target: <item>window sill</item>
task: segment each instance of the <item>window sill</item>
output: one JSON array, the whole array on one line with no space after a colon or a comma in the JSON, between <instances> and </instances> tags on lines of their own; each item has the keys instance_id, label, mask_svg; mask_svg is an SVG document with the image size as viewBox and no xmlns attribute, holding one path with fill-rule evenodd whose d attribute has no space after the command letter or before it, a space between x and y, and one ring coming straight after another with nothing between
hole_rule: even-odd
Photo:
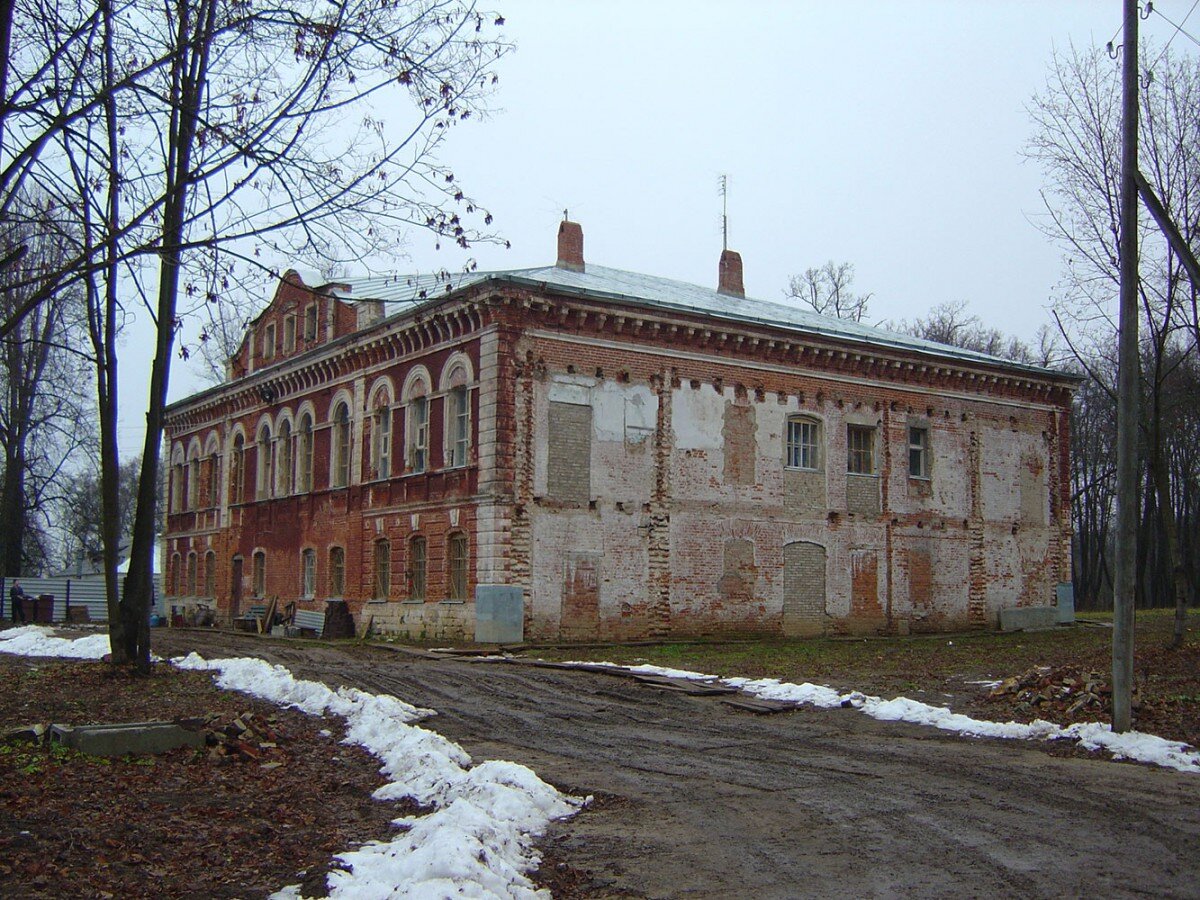
<instances>
[{"instance_id":1,"label":"window sill","mask_svg":"<svg viewBox=\"0 0 1200 900\"><path fill-rule=\"evenodd\" d=\"M365 605L370 606L378 606L385 605L390 601L385 598L373 598L367 600Z\"/></svg>"},{"instance_id":2,"label":"window sill","mask_svg":"<svg viewBox=\"0 0 1200 900\"><path fill-rule=\"evenodd\" d=\"M457 599L447 598L439 601L439 605L464 605L467 601L464 599Z\"/></svg>"},{"instance_id":3,"label":"window sill","mask_svg":"<svg viewBox=\"0 0 1200 900\"><path fill-rule=\"evenodd\" d=\"M823 469L819 468L811 468L785 465L784 467L785 471L812 474L819 474L823 473Z\"/></svg>"},{"instance_id":4,"label":"window sill","mask_svg":"<svg viewBox=\"0 0 1200 900\"><path fill-rule=\"evenodd\" d=\"M931 483L931 476L919 476L909 475L909 480L922 483L927 484Z\"/></svg>"},{"instance_id":5,"label":"window sill","mask_svg":"<svg viewBox=\"0 0 1200 900\"><path fill-rule=\"evenodd\" d=\"M427 602L423 599L413 598L408 598L401 601L400 602L405 605L416 606L423 605Z\"/></svg>"}]
</instances>

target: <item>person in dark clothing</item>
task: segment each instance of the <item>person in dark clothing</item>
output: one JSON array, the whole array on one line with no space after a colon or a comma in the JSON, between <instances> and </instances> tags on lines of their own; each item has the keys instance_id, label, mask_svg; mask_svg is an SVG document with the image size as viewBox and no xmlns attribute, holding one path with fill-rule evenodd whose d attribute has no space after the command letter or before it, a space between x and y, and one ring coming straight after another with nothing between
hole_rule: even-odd
<instances>
[{"instance_id":1,"label":"person in dark clothing","mask_svg":"<svg viewBox=\"0 0 1200 900\"><path fill-rule=\"evenodd\" d=\"M20 585L19 581L14 580L10 593L10 599L12 606L12 621L16 623L27 624L24 602L27 597Z\"/></svg>"}]
</instances>

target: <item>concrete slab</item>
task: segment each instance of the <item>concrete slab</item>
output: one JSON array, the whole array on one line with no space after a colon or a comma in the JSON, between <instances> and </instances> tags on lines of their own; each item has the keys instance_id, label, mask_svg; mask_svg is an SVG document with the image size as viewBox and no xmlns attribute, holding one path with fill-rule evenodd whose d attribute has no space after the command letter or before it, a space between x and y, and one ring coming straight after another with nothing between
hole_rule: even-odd
<instances>
[{"instance_id":1,"label":"concrete slab","mask_svg":"<svg viewBox=\"0 0 1200 900\"><path fill-rule=\"evenodd\" d=\"M61 743L80 752L100 756L120 756L128 754L161 753L181 747L201 748L206 741L202 733L190 730L174 722L145 722L141 723L103 724L76 726L55 724L50 727L50 741Z\"/></svg>"},{"instance_id":2,"label":"concrete slab","mask_svg":"<svg viewBox=\"0 0 1200 900\"><path fill-rule=\"evenodd\" d=\"M500 585L477 585L475 593L475 640L479 643L519 643L523 641L524 600L522 588L518 586Z\"/></svg>"},{"instance_id":3,"label":"concrete slab","mask_svg":"<svg viewBox=\"0 0 1200 900\"><path fill-rule=\"evenodd\" d=\"M1050 606L1041 606L1037 607L1023 607L1000 609L1000 630L1008 632L1015 631L1055 628L1058 623L1058 608Z\"/></svg>"},{"instance_id":4,"label":"concrete slab","mask_svg":"<svg viewBox=\"0 0 1200 900\"><path fill-rule=\"evenodd\" d=\"M1073 587L1073 583L1059 583L1056 587L1056 604L1058 611L1058 624L1073 624L1075 620L1075 603Z\"/></svg>"}]
</instances>

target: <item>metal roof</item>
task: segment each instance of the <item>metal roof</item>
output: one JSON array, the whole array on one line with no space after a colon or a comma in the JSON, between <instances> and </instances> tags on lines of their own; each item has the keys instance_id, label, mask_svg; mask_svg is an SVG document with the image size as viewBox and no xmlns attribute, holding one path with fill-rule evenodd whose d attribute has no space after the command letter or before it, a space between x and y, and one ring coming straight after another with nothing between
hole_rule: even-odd
<instances>
[{"instance_id":1,"label":"metal roof","mask_svg":"<svg viewBox=\"0 0 1200 900\"><path fill-rule=\"evenodd\" d=\"M781 303L734 296L685 282L589 264L583 272L550 266L500 271L427 275L380 275L341 282L350 285L348 292L331 285L325 288L341 299L353 301L377 300L389 307L404 306L408 309L434 302L451 293L489 282L504 282L585 296L598 300L614 300L652 308L687 312L729 321L770 326L815 335L907 351L1015 368L1042 374L1065 374L991 355L939 343ZM390 308L386 315L401 313L400 309Z\"/></svg>"}]
</instances>

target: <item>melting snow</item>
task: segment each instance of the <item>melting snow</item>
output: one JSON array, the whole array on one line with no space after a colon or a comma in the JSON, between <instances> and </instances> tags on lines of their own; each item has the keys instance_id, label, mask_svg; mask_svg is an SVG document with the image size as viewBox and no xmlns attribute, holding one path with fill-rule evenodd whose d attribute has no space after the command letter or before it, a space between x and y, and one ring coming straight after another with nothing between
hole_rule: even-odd
<instances>
[{"instance_id":1,"label":"melting snow","mask_svg":"<svg viewBox=\"0 0 1200 900\"><path fill-rule=\"evenodd\" d=\"M395 698L343 687L335 691L321 683L295 679L287 669L253 658L207 660L193 654L171 661L182 669L213 671L220 687L247 693L318 716L339 715L347 721L347 742L360 745L383 761L382 772L392 780L374 793L378 800L408 799L435 809L426 815L396 819L403 831L388 841L371 842L337 857L349 870L331 872L327 879L331 897L376 898L401 897L548 897L548 891L538 891L528 877L540 862L532 844L551 821L575 814L588 800L563 795L522 764L492 760L472 767L470 756L456 744L439 735L410 723L434 714ZM0 652L32 656L99 658L109 652L108 636L96 635L72 641L51 636L48 629L33 626L0 632ZM299 888L294 885L275 894L279 898L299 898Z\"/></svg>"},{"instance_id":2,"label":"melting snow","mask_svg":"<svg viewBox=\"0 0 1200 900\"><path fill-rule=\"evenodd\" d=\"M648 665L622 666L612 663L586 663L627 669L636 672L696 680L722 682L758 697L826 708L851 707L879 720L907 722L955 732L965 736L1034 740L1074 740L1087 750L1105 749L1116 758L1150 763L1200 775L1200 752L1184 743L1138 732L1113 733L1109 725L1096 722L1074 724L1064 728L1042 719L1027 724L1014 722L1000 723L975 719L941 707L902 697L886 700L856 692L841 694L831 688L808 683L796 684L773 679L722 678L697 672Z\"/></svg>"}]
</instances>

